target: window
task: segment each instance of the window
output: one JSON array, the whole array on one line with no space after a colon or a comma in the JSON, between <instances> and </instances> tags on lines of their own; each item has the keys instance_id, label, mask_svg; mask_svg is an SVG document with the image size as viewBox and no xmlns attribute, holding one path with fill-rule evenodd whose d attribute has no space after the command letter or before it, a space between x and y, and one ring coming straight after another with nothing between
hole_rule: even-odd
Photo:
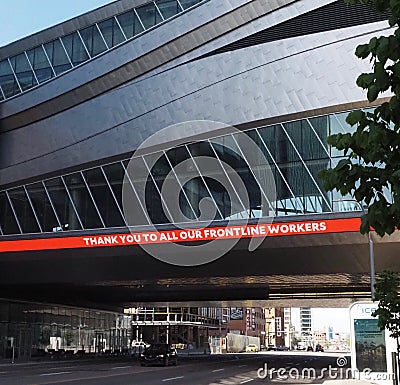
<instances>
[{"instance_id":1,"label":"window","mask_svg":"<svg viewBox=\"0 0 400 385\"><path fill-rule=\"evenodd\" d=\"M87 229L99 228L103 227L102 223L97 213L95 205L90 196L89 192L83 179L80 173L64 176L64 180L70 194L72 200L82 222L84 228Z\"/></svg>"},{"instance_id":2,"label":"window","mask_svg":"<svg viewBox=\"0 0 400 385\"><path fill-rule=\"evenodd\" d=\"M36 184L27 185L26 189L28 193L34 209L37 215L40 224L43 231L48 232L52 231L61 230L60 225L54 212L50 202L42 184L43 183L34 183Z\"/></svg>"},{"instance_id":3,"label":"window","mask_svg":"<svg viewBox=\"0 0 400 385\"><path fill-rule=\"evenodd\" d=\"M77 32L72 33L63 37L62 40L69 57L73 65L76 66L90 59L81 40Z\"/></svg>"},{"instance_id":4,"label":"window","mask_svg":"<svg viewBox=\"0 0 400 385\"><path fill-rule=\"evenodd\" d=\"M144 31L142 24L141 24L136 15L134 11L129 11L117 16L118 22L120 23L121 27L123 30L125 35L128 39Z\"/></svg>"},{"instance_id":5,"label":"window","mask_svg":"<svg viewBox=\"0 0 400 385\"><path fill-rule=\"evenodd\" d=\"M125 40L124 36L115 18L111 18L111 19L106 20L98 24L100 30L108 46L109 47L113 47L119 44Z\"/></svg>"},{"instance_id":6,"label":"window","mask_svg":"<svg viewBox=\"0 0 400 385\"><path fill-rule=\"evenodd\" d=\"M180 2L182 6L185 10L199 3L202 0L180 0Z\"/></svg>"},{"instance_id":7,"label":"window","mask_svg":"<svg viewBox=\"0 0 400 385\"><path fill-rule=\"evenodd\" d=\"M0 195L0 224L4 235L13 234L19 234L20 232L19 228L12 209L5 192L1 192Z\"/></svg>"},{"instance_id":8,"label":"window","mask_svg":"<svg viewBox=\"0 0 400 385\"><path fill-rule=\"evenodd\" d=\"M107 227L120 227L125 225L123 218L114 198L112 193L108 185L100 168L93 168L95 169L88 170L83 173L93 197L99 210L104 222Z\"/></svg>"},{"instance_id":9,"label":"window","mask_svg":"<svg viewBox=\"0 0 400 385\"><path fill-rule=\"evenodd\" d=\"M161 16L156 8L154 3L148 3L148 4L141 6L136 9L137 13L141 20L146 30L147 29L148 29L159 23L163 20Z\"/></svg>"},{"instance_id":10,"label":"window","mask_svg":"<svg viewBox=\"0 0 400 385\"><path fill-rule=\"evenodd\" d=\"M43 46L40 46L35 48L28 51L27 54L29 60L35 73L39 83L41 83L53 77L54 75L49 62L44 51Z\"/></svg>"},{"instance_id":11,"label":"window","mask_svg":"<svg viewBox=\"0 0 400 385\"><path fill-rule=\"evenodd\" d=\"M61 43L58 39L44 45L47 55L56 74L58 75L72 68L71 64L69 61L64 49Z\"/></svg>"},{"instance_id":12,"label":"window","mask_svg":"<svg viewBox=\"0 0 400 385\"><path fill-rule=\"evenodd\" d=\"M182 9L179 4L177 0L159 0L155 2L165 20L172 17L182 11Z\"/></svg>"},{"instance_id":13,"label":"window","mask_svg":"<svg viewBox=\"0 0 400 385\"><path fill-rule=\"evenodd\" d=\"M4 60L0 62L0 85L3 91L5 97L8 98L21 92L16 79L13 73L10 65L8 61L9 60Z\"/></svg>"},{"instance_id":14,"label":"window","mask_svg":"<svg viewBox=\"0 0 400 385\"><path fill-rule=\"evenodd\" d=\"M72 230L81 229L80 221L76 214L72 203L68 195L61 178L59 177L49 180L45 181L45 184L55 209L58 217L64 230Z\"/></svg>"},{"instance_id":15,"label":"window","mask_svg":"<svg viewBox=\"0 0 400 385\"><path fill-rule=\"evenodd\" d=\"M22 91L24 91L31 88L37 84L37 82L32 71L26 56L25 57L25 52L9 59L16 75Z\"/></svg>"},{"instance_id":16,"label":"window","mask_svg":"<svg viewBox=\"0 0 400 385\"><path fill-rule=\"evenodd\" d=\"M40 231L32 208L23 188L17 188L9 191L9 196L21 227L23 233L34 233Z\"/></svg>"},{"instance_id":17,"label":"window","mask_svg":"<svg viewBox=\"0 0 400 385\"><path fill-rule=\"evenodd\" d=\"M97 28L95 24L89 27L79 31L83 41L91 57L97 56L99 54L107 50L107 48L102 37Z\"/></svg>"}]
</instances>

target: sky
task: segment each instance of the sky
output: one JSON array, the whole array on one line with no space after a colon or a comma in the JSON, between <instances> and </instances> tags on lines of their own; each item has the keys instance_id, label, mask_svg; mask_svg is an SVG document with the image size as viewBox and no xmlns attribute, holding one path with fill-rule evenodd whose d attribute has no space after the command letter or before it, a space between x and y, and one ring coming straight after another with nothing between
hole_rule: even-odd
<instances>
[{"instance_id":1,"label":"sky","mask_svg":"<svg viewBox=\"0 0 400 385\"><path fill-rule=\"evenodd\" d=\"M327 330L329 326L333 327L334 332L339 332L350 333L350 312L348 308L337 308L333 309L329 308L313 308L312 311L312 326L314 330L321 331Z\"/></svg>"},{"instance_id":2,"label":"sky","mask_svg":"<svg viewBox=\"0 0 400 385\"><path fill-rule=\"evenodd\" d=\"M0 13L0 47L24 37L47 28L101 6L113 2L113 0L1 0L2 10Z\"/></svg>"}]
</instances>

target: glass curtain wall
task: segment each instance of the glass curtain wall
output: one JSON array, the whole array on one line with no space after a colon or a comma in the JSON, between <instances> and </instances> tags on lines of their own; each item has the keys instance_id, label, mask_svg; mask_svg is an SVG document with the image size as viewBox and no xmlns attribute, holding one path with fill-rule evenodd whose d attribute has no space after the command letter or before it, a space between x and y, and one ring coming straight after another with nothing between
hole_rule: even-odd
<instances>
[{"instance_id":1,"label":"glass curtain wall","mask_svg":"<svg viewBox=\"0 0 400 385\"><path fill-rule=\"evenodd\" d=\"M101 354L114 353L128 354L131 340L131 317L123 314L76 308L41 304L6 301L0 301L0 358L11 358L14 350L15 358L25 358L38 357L46 355L54 355L59 357L78 356L93 354Z\"/></svg>"},{"instance_id":2,"label":"glass curtain wall","mask_svg":"<svg viewBox=\"0 0 400 385\"><path fill-rule=\"evenodd\" d=\"M59 37L45 44L36 47L4 60L0 61L0 102L30 89L83 63L157 25L164 21L177 15L206 0L155 0L87 27L64 36Z\"/></svg>"},{"instance_id":3,"label":"glass curtain wall","mask_svg":"<svg viewBox=\"0 0 400 385\"><path fill-rule=\"evenodd\" d=\"M346 112L257 128L244 132L259 147L261 156L250 166L246 152L235 135L227 135L219 138L206 140L135 158L135 173L125 180L132 204L137 210L137 225L176 223L201 220L214 221L246 218L311 214L360 210L351 197L343 197L336 193L326 193L317 175L320 170L333 166L340 160L343 154L329 147L326 143L327 135L339 132L347 132L352 129L344 122ZM122 190L129 159L128 159L0 192L0 231L2 235L118 227L127 226L122 203ZM262 207L262 197L269 195L255 178L256 173L263 178L263 172L269 167L273 175L276 189L276 199L268 201L267 207ZM212 168L207 170L196 160L200 155L214 160ZM238 181L245 187L248 198L247 203L242 199ZM201 217L204 198L209 206L206 217ZM170 193L162 187L169 183L177 188ZM231 170L228 174L221 164L228 164Z\"/></svg>"}]
</instances>

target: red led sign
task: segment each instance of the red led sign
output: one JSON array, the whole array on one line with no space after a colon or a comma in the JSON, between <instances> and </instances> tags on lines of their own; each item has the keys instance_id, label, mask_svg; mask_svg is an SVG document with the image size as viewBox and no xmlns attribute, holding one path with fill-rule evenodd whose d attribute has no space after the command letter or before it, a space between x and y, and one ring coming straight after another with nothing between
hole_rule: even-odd
<instances>
[{"instance_id":1,"label":"red led sign","mask_svg":"<svg viewBox=\"0 0 400 385\"><path fill-rule=\"evenodd\" d=\"M358 232L360 227L360 218L350 218L346 219L338 219L311 221L264 224L255 224L221 227L191 229L169 230L154 232L121 233L104 235L94 235L62 237L51 237L26 240L20 240L0 241L0 252L67 249L76 248L86 248L135 245L148 244L157 244L169 242L183 242L206 241L224 239L300 235L329 233L352 232Z\"/></svg>"}]
</instances>

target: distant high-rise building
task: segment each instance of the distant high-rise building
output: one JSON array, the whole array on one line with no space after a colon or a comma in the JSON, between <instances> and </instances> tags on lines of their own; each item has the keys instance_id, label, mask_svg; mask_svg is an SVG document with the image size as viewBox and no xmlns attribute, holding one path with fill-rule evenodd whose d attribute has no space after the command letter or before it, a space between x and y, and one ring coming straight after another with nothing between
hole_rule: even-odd
<instances>
[{"instance_id":1,"label":"distant high-rise building","mask_svg":"<svg viewBox=\"0 0 400 385\"><path fill-rule=\"evenodd\" d=\"M311 308L307 307L301 307L300 310L300 329L302 341L307 343L311 343L312 338L311 319Z\"/></svg>"},{"instance_id":2,"label":"distant high-rise building","mask_svg":"<svg viewBox=\"0 0 400 385\"><path fill-rule=\"evenodd\" d=\"M292 335L292 334L294 330L292 322L291 309L292 308L284 308L284 321L285 341L285 346L290 347L291 347Z\"/></svg>"}]
</instances>

